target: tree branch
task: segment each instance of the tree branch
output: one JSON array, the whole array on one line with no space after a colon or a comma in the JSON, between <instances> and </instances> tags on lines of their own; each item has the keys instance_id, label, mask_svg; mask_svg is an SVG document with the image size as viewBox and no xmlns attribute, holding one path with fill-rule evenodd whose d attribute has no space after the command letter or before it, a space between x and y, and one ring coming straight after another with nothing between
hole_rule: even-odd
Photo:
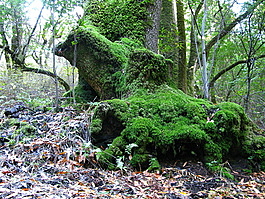
<instances>
[{"instance_id":1,"label":"tree branch","mask_svg":"<svg viewBox=\"0 0 265 199\"><path fill-rule=\"evenodd\" d=\"M215 87L214 86L215 82L225 73L237 66L237 65L247 63L251 61L253 61L253 59L256 60L262 58L264 58L265 57L265 53L264 55L261 55L252 59L242 60L236 62L226 68L222 70L218 73L213 78L210 82L209 84L209 88Z\"/></svg>"},{"instance_id":2,"label":"tree branch","mask_svg":"<svg viewBox=\"0 0 265 199\"><path fill-rule=\"evenodd\" d=\"M44 4L41 9L37 19L33 28L30 35L29 36L27 41L23 48L22 53L22 55L25 55L26 53L27 48L29 45L32 38L37 27L39 21L42 14L43 8L44 10Z\"/></svg>"},{"instance_id":3,"label":"tree branch","mask_svg":"<svg viewBox=\"0 0 265 199\"><path fill-rule=\"evenodd\" d=\"M70 87L67 82L58 76L53 73L49 71L37 68L26 67L22 67L21 70L24 72L33 72L35 73L47 75L53 78L57 78L59 82L64 88L67 91L71 90L70 89Z\"/></svg>"},{"instance_id":4,"label":"tree branch","mask_svg":"<svg viewBox=\"0 0 265 199\"><path fill-rule=\"evenodd\" d=\"M220 40L224 37L239 23L255 10L259 4L260 5L263 1L264 3L264 0L257 0L253 5L249 6L245 13L244 13L238 17L232 22L228 25L218 34L210 40L206 46L206 53L208 54L213 45L219 40Z\"/></svg>"}]
</instances>

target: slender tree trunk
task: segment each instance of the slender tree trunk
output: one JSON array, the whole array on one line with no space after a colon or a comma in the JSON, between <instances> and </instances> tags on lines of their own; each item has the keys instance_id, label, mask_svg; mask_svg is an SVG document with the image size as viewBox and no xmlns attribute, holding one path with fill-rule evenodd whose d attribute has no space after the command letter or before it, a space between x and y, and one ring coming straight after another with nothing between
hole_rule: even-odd
<instances>
[{"instance_id":1,"label":"slender tree trunk","mask_svg":"<svg viewBox=\"0 0 265 199\"><path fill-rule=\"evenodd\" d=\"M53 1L53 5L51 14L52 28L53 26L52 35L52 39L53 41L52 48L53 46L52 50L53 54L52 58L53 68L53 72L55 76L55 87L56 91L55 106L55 110L58 111L59 111L59 96L58 81L56 69L55 50L55 19L54 15L55 9L55 4L54 0Z\"/></svg>"},{"instance_id":2,"label":"slender tree trunk","mask_svg":"<svg viewBox=\"0 0 265 199\"><path fill-rule=\"evenodd\" d=\"M187 93L187 69L186 62L187 64L186 55L186 38L185 25L184 10L184 6L182 0L178 0L176 1L177 15L177 24L179 35L179 43L180 47L179 52L178 67L179 71L178 74L178 88L182 90L183 92ZM172 1L174 2L176 0Z\"/></svg>"},{"instance_id":3,"label":"slender tree trunk","mask_svg":"<svg viewBox=\"0 0 265 199\"><path fill-rule=\"evenodd\" d=\"M191 22L190 41L190 46L189 59L187 67L187 83L188 93L191 95L193 95L194 91L194 75L196 67L196 61L198 57L198 40L196 32L197 23L197 19L198 15L202 8L203 4L203 0L202 0L198 6L197 7L195 11L193 11L189 1L189 5L191 13Z\"/></svg>"},{"instance_id":4,"label":"slender tree trunk","mask_svg":"<svg viewBox=\"0 0 265 199\"><path fill-rule=\"evenodd\" d=\"M208 78L207 61L206 47L205 42L205 29L207 17L208 8L207 5L207 0L204 0L204 11L202 25L201 35L202 35L202 69L202 76L203 88L203 92L204 98L208 99L209 97L209 91Z\"/></svg>"},{"instance_id":5,"label":"slender tree trunk","mask_svg":"<svg viewBox=\"0 0 265 199\"><path fill-rule=\"evenodd\" d=\"M76 103L75 94L75 88L74 90L75 86L75 71L77 59L77 44L76 35L74 35L74 44L75 42L74 49L74 57L72 65L73 69L72 67L72 89L73 87L72 91L73 101L74 105Z\"/></svg>"}]
</instances>

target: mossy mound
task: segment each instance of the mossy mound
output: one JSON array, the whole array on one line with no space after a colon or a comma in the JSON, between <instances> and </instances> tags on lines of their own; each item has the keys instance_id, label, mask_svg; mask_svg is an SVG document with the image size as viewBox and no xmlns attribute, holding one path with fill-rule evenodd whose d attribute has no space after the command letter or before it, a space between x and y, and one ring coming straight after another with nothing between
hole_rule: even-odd
<instances>
[{"instance_id":1,"label":"mossy mound","mask_svg":"<svg viewBox=\"0 0 265 199\"><path fill-rule=\"evenodd\" d=\"M0 124L0 139L4 139L9 142L8 143L9 145L13 145L17 143L18 142L26 143L29 139L35 138L38 134L36 127L35 127L29 123L24 121L20 121L17 119L11 118L9 119L8 119L4 122ZM10 132L6 133L6 129L10 129Z\"/></svg>"},{"instance_id":2,"label":"mossy mound","mask_svg":"<svg viewBox=\"0 0 265 199\"><path fill-rule=\"evenodd\" d=\"M252 145L248 143L249 136L254 136L251 123L246 116L242 107L236 104L228 102L214 105L207 101L190 97L178 90L173 89L164 85L151 92L144 90L139 90L132 96L123 100L115 99L102 102L96 111L95 123L92 123L92 137L96 137L101 142L95 142L95 144L105 147L109 144L111 144L100 156L100 160L110 168L115 168L117 157L127 157L131 165L139 169L154 168L159 165L156 161L176 160L181 158L196 159L206 162L210 162L214 161L221 162L227 158L232 157L247 157L254 151L250 149ZM110 126L114 125L120 128L113 128L110 132ZM135 144L128 154L128 147ZM106 139L107 131L110 139ZM264 151L264 147L260 146L260 150ZM108 120L108 125L103 124Z\"/></svg>"}]
</instances>

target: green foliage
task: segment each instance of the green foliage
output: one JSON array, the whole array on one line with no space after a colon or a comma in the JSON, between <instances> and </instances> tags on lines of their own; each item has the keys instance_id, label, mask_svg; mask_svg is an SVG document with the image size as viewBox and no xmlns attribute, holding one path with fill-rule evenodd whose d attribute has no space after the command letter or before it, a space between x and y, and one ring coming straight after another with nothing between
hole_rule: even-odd
<instances>
[{"instance_id":1,"label":"green foliage","mask_svg":"<svg viewBox=\"0 0 265 199\"><path fill-rule=\"evenodd\" d=\"M157 159L155 158L150 158L150 160L148 161L150 161L148 169L150 171L159 170L161 167Z\"/></svg>"}]
</instances>

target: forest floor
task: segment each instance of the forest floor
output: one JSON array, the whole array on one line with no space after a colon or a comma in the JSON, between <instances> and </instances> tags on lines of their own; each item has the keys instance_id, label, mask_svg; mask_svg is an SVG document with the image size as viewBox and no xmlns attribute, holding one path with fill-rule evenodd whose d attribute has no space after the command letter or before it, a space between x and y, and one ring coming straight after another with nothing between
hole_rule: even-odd
<instances>
[{"instance_id":1,"label":"forest floor","mask_svg":"<svg viewBox=\"0 0 265 199\"><path fill-rule=\"evenodd\" d=\"M116 171L104 170L96 160L96 153L98 149L89 144L89 119L92 113L87 110L83 112L72 107L65 107L59 112L49 111L43 106L38 107L38 101L42 104L46 101L36 100L36 96L30 97L28 93L32 89L27 89L25 85L10 82L4 85L1 91L0 106L0 199L15 198L31 199L38 198L58 198L62 199L67 198L162 198L174 199L205 198L227 199L232 198L265 198L265 172L248 173L245 169L245 161L233 163L228 160L224 166L228 166L235 178L234 180L225 178L221 173L210 173L200 161L173 161L164 164L160 170L155 172L143 171L136 171L125 164ZM23 91L24 97L18 96ZM34 104L34 109L27 107ZM38 91L34 90L33 95ZM39 100L43 97L39 95Z\"/></svg>"},{"instance_id":2,"label":"forest floor","mask_svg":"<svg viewBox=\"0 0 265 199\"><path fill-rule=\"evenodd\" d=\"M163 166L160 171L155 172L141 171L134 171L128 167L124 167L120 170L116 171L109 171L102 169L96 161L94 154L91 147L85 147L85 141L81 138L83 133L87 130L88 123L87 118L88 113L75 110L71 108L66 108L61 112L55 113L53 112L33 111L26 108L22 109L20 104L21 111L16 104L12 110L16 109L15 113L8 116L15 117L21 122L14 125L10 125L10 119L3 114L0 120L1 132L0 163L0 198L6 199L7 198L169 198L173 199L180 198L265 198L265 172L247 174L230 165L236 180L230 180L225 178L218 173L214 174L208 172L201 162L191 162L193 161L180 162L176 161L175 163ZM12 138L20 140L11 146L9 138L17 132L25 123L30 124L36 128L33 134L27 136L25 131L20 130L19 134ZM2 113L6 113L10 108L3 108Z\"/></svg>"}]
</instances>

